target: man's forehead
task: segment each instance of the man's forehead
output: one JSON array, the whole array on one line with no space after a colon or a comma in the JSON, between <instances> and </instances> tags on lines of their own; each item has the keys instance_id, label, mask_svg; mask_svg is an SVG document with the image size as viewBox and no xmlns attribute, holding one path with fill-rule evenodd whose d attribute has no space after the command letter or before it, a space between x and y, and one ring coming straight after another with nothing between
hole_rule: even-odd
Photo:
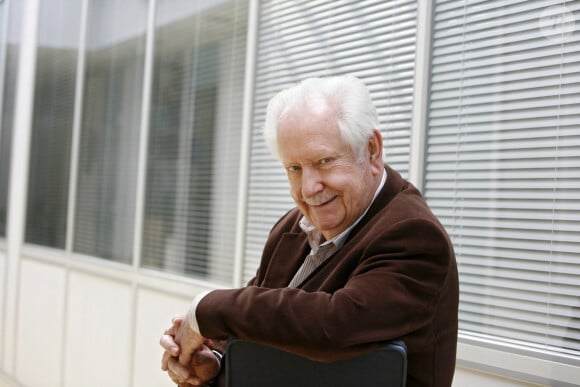
<instances>
[{"instance_id":1,"label":"man's forehead","mask_svg":"<svg viewBox=\"0 0 580 387\"><path fill-rule=\"evenodd\" d=\"M303 106L308 109L308 113L318 116L328 115L329 113L334 111L333 107L329 100L324 96L320 94L314 94L303 100L303 101L306 106Z\"/></svg>"},{"instance_id":2,"label":"man's forehead","mask_svg":"<svg viewBox=\"0 0 580 387\"><path fill-rule=\"evenodd\" d=\"M329 128L333 128L336 127L337 121L337 113L335 108L327 100L322 97L317 98L309 98L298 103L286 107L281 115L278 123L278 127L287 125L296 126L302 126L306 127L311 126L316 127L322 125Z\"/></svg>"}]
</instances>

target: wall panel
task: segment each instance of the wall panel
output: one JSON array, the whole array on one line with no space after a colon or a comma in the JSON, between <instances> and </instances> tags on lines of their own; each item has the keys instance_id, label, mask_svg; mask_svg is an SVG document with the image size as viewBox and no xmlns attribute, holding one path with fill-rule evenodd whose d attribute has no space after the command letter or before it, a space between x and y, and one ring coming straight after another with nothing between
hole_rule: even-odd
<instances>
[{"instance_id":1,"label":"wall panel","mask_svg":"<svg viewBox=\"0 0 580 387\"><path fill-rule=\"evenodd\" d=\"M20 272L18 309L18 319L16 361L16 377L25 385L41 387L59 386L62 378L61 374L63 326L65 303L65 290L66 274L64 269L49 264L23 259L21 263Z\"/></svg>"},{"instance_id":2,"label":"wall panel","mask_svg":"<svg viewBox=\"0 0 580 387\"><path fill-rule=\"evenodd\" d=\"M131 345L134 334L131 322L132 308L131 286L127 283L123 283L74 271L70 273L67 291L68 297L66 328L65 361L65 375L64 386L69 387L125 387L129 386L131 367Z\"/></svg>"},{"instance_id":3,"label":"wall panel","mask_svg":"<svg viewBox=\"0 0 580 387\"><path fill-rule=\"evenodd\" d=\"M159 344L159 339L163 331L171 325L171 317L177 314L185 313L191 302L191 298L181 298L149 289L139 289L137 293L136 306L136 338L134 356L133 386L146 387L155 387L174 386L166 373L161 372L160 368L162 353L162 349Z\"/></svg>"},{"instance_id":4,"label":"wall panel","mask_svg":"<svg viewBox=\"0 0 580 387\"><path fill-rule=\"evenodd\" d=\"M492 374L477 371L461 367L458 367L455 373L453 385L455 387L469 386L472 387L487 387L491 386L496 387L539 387L544 385L529 383L513 379L505 379Z\"/></svg>"},{"instance_id":5,"label":"wall panel","mask_svg":"<svg viewBox=\"0 0 580 387\"><path fill-rule=\"evenodd\" d=\"M4 350L4 319L5 317L4 306L6 302L5 297L4 285L5 281L6 269L6 256L4 251L0 251L0 279L1 283L0 290L0 305L3 305L0 308L0 331L3 334L0 334L0 364L3 364Z\"/></svg>"}]
</instances>

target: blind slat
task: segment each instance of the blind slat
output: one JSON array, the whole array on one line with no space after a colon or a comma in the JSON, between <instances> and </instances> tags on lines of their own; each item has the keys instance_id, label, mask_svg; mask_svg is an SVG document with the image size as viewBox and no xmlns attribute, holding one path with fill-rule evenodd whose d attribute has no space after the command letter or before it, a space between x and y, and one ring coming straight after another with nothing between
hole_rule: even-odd
<instances>
[{"instance_id":1,"label":"blind slat","mask_svg":"<svg viewBox=\"0 0 580 387\"><path fill-rule=\"evenodd\" d=\"M285 175L278 161L274 160L266 148L261 133L266 104L276 92L307 77L351 73L361 78L368 86L376 104L389 162L403 174L408 170L410 129L412 113L417 0L391 1L375 1L354 2L312 1L297 2L261 1L254 112L254 123L248 199L248 212L244 275L247 280L253 276L258 265L262 247L270 229L281 215L294 206L289 191Z\"/></svg>"},{"instance_id":2,"label":"blind slat","mask_svg":"<svg viewBox=\"0 0 580 387\"><path fill-rule=\"evenodd\" d=\"M460 269L460 330L493 338L498 342L514 340L530 347L541 345L555 352L580 355L580 325L574 322L580 290L580 239L580 155L580 33L569 26L570 20L580 20L580 2L536 1L489 2L483 1L436 1L434 11L434 37L427 142L425 192L428 202L447 228L455 244ZM560 29L560 35L546 28L545 21L556 21L549 28Z\"/></svg>"},{"instance_id":3,"label":"blind slat","mask_svg":"<svg viewBox=\"0 0 580 387\"><path fill-rule=\"evenodd\" d=\"M232 267L235 250L238 188L245 56L246 51L247 1L226 1L205 7L201 2L186 2L181 10L169 3L159 3L156 8L155 47L148 155L142 254L141 265L225 284L232 285Z\"/></svg>"}]
</instances>

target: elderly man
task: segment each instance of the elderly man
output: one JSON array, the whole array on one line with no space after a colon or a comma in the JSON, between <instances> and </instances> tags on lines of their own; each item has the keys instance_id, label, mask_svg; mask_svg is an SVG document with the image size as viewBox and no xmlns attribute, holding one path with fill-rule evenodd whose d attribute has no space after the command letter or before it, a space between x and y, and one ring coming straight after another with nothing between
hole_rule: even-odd
<instances>
[{"instance_id":1,"label":"elderly man","mask_svg":"<svg viewBox=\"0 0 580 387\"><path fill-rule=\"evenodd\" d=\"M407 386L450 386L454 374L457 334L458 283L456 263L452 245L443 227L432 213L416 188L383 162L383 145L376 111L366 86L354 76L308 79L276 95L269 103L265 126L265 137L272 151L280 160L287 174L292 196L297 206L275 224L264 247L261 263L256 275L245 288L213 291L197 296L185 318L176 318L160 340L165 352L161 366L179 386L202 385L214 379L218 383L224 381L218 360L222 348L217 340L230 336L267 345L320 361L335 361L378 349L386 341L402 339L408 347L408 369Z\"/></svg>"}]
</instances>

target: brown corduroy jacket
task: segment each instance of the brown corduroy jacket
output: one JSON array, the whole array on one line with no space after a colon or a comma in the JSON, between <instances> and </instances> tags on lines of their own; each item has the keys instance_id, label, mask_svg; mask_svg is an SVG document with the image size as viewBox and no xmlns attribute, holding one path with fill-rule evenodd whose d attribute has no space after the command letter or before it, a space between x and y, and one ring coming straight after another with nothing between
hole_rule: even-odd
<instances>
[{"instance_id":1,"label":"brown corduroy jacket","mask_svg":"<svg viewBox=\"0 0 580 387\"><path fill-rule=\"evenodd\" d=\"M449 237L416 188L387 165L387 182L365 216L348 236L345 245L319 267L296 289L286 287L310 250L305 233L299 228L300 212L295 208L281 218L273 228L264 248L261 263L256 276L245 288L213 291L201 300L196 313L201 332L205 337L216 338L231 336L268 345L321 361L334 361L377 349L383 342L397 339L404 340L408 350L408 387L428 386L447 387L451 385L455 367L458 311L458 278L455 256Z\"/></svg>"}]
</instances>

